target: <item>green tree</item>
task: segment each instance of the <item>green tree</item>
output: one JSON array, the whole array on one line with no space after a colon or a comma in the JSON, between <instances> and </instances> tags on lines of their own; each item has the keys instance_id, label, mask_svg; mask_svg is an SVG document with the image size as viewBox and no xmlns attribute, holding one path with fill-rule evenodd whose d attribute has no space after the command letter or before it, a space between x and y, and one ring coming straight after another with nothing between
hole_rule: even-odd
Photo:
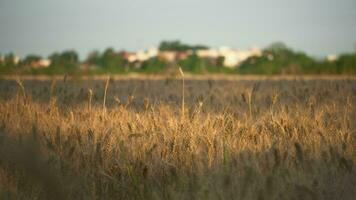
<instances>
[{"instance_id":1,"label":"green tree","mask_svg":"<svg viewBox=\"0 0 356 200\"><path fill-rule=\"evenodd\" d=\"M25 57L21 62L22 65L30 65L34 62L37 62L42 59L42 57L37 55L29 55Z\"/></svg>"},{"instance_id":2,"label":"green tree","mask_svg":"<svg viewBox=\"0 0 356 200\"><path fill-rule=\"evenodd\" d=\"M272 44L263 50L262 56L256 57L251 57L246 60L242 63L238 69L238 73L249 74L302 74L317 73L318 69L318 65L317 61L309 56L302 52L296 52L282 43L278 42Z\"/></svg>"},{"instance_id":3,"label":"green tree","mask_svg":"<svg viewBox=\"0 0 356 200\"><path fill-rule=\"evenodd\" d=\"M179 61L179 65L181 66L183 70L188 71L195 73L200 73L204 71L205 70L205 66L203 60L198 56L194 53L194 54L188 56L186 59Z\"/></svg>"},{"instance_id":4,"label":"green tree","mask_svg":"<svg viewBox=\"0 0 356 200\"><path fill-rule=\"evenodd\" d=\"M16 60L16 56L12 53L10 53L4 56L4 66L7 67L11 68L12 67L16 67L17 65Z\"/></svg>"},{"instance_id":5,"label":"green tree","mask_svg":"<svg viewBox=\"0 0 356 200\"><path fill-rule=\"evenodd\" d=\"M1 53L0 56L0 68L4 67L4 57Z\"/></svg>"},{"instance_id":6,"label":"green tree","mask_svg":"<svg viewBox=\"0 0 356 200\"><path fill-rule=\"evenodd\" d=\"M216 63L217 67L222 68L220 67L224 67L224 65L225 57L221 56L219 56L216 61Z\"/></svg>"},{"instance_id":7,"label":"green tree","mask_svg":"<svg viewBox=\"0 0 356 200\"><path fill-rule=\"evenodd\" d=\"M94 51L90 53L89 54L85 62L90 65L100 65L100 62L101 56L99 51Z\"/></svg>"},{"instance_id":8,"label":"green tree","mask_svg":"<svg viewBox=\"0 0 356 200\"><path fill-rule=\"evenodd\" d=\"M77 53L73 50L66 50L68 51L64 51L61 53L57 53L57 52L50 55L49 58L51 61L51 66L54 67L74 68L78 65L79 61L79 57Z\"/></svg>"},{"instance_id":9,"label":"green tree","mask_svg":"<svg viewBox=\"0 0 356 200\"><path fill-rule=\"evenodd\" d=\"M167 64L163 61L157 58L152 58L148 60L143 62L141 66L141 70L145 72L151 73L154 72L160 72L164 70Z\"/></svg>"},{"instance_id":10,"label":"green tree","mask_svg":"<svg viewBox=\"0 0 356 200\"><path fill-rule=\"evenodd\" d=\"M68 73L72 74L80 72L79 71L78 64L79 66L79 57L77 53L73 50L67 50L60 53L56 52L52 54L48 57L51 61L51 65L47 68L38 70L42 73L53 74L59 74ZM33 70L33 73L37 73L39 71L37 70Z\"/></svg>"},{"instance_id":11,"label":"green tree","mask_svg":"<svg viewBox=\"0 0 356 200\"><path fill-rule=\"evenodd\" d=\"M7 74L7 73L16 72L19 70L19 64L17 62L16 57L13 53L9 53L1 57L0 66L0 73Z\"/></svg>"},{"instance_id":12,"label":"green tree","mask_svg":"<svg viewBox=\"0 0 356 200\"><path fill-rule=\"evenodd\" d=\"M275 42L271 44L266 48L267 51L276 52L290 51L289 47L285 44L282 42Z\"/></svg>"},{"instance_id":13,"label":"green tree","mask_svg":"<svg viewBox=\"0 0 356 200\"><path fill-rule=\"evenodd\" d=\"M78 64L79 62L79 57L77 53L78 52L76 52L73 50L70 50L62 52L61 57L64 61L72 64Z\"/></svg>"},{"instance_id":14,"label":"green tree","mask_svg":"<svg viewBox=\"0 0 356 200\"><path fill-rule=\"evenodd\" d=\"M341 74L356 74L356 54L343 54L334 62L334 66L336 73Z\"/></svg>"},{"instance_id":15,"label":"green tree","mask_svg":"<svg viewBox=\"0 0 356 200\"><path fill-rule=\"evenodd\" d=\"M182 43L178 40L175 40L171 41L162 41L159 46L159 49L162 51L180 51L195 50L202 49L206 49L209 47L202 45L190 45Z\"/></svg>"},{"instance_id":16,"label":"green tree","mask_svg":"<svg viewBox=\"0 0 356 200\"><path fill-rule=\"evenodd\" d=\"M112 48L107 48L103 53L100 59L100 66L101 66L106 70L113 71L111 72L118 71L123 71L125 67L126 64L125 61L121 55L115 52L116 51Z\"/></svg>"}]
</instances>

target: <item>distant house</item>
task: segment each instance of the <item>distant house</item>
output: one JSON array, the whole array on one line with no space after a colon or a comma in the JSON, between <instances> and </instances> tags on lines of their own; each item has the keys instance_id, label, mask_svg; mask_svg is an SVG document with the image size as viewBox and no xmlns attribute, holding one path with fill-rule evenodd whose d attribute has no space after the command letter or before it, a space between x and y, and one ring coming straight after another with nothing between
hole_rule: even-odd
<instances>
[{"instance_id":1,"label":"distant house","mask_svg":"<svg viewBox=\"0 0 356 200\"><path fill-rule=\"evenodd\" d=\"M138 61L138 57L136 53L129 53L128 57L128 61L131 63L137 61Z\"/></svg>"},{"instance_id":2,"label":"distant house","mask_svg":"<svg viewBox=\"0 0 356 200\"><path fill-rule=\"evenodd\" d=\"M220 47L218 50L220 56L224 57L224 66L231 67L231 68L237 66L239 62L239 58L237 50L232 49L228 47Z\"/></svg>"},{"instance_id":3,"label":"distant house","mask_svg":"<svg viewBox=\"0 0 356 200\"><path fill-rule=\"evenodd\" d=\"M158 48L150 47L152 48L150 48L146 51L147 57L151 58L156 57L157 57L157 56L159 52Z\"/></svg>"},{"instance_id":4,"label":"distant house","mask_svg":"<svg viewBox=\"0 0 356 200\"><path fill-rule=\"evenodd\" d=\"M20 61L20 57L19 57L15 55L13 58L13 61L16 66Z\"/></svg>"},{"instance_id":5,"label":"distant house","mask_svg":"<svg viewBox=\"0 0 356 200\"><path fill-rule=\"evenodd\" d=\"M131 52L125 52L127 51L121 53L121 54L124 59L131 63L136 61L137 59L137 58L136 54Z\"/></svg>"},{"instance_id":6,"label":"distant house","mask_svg":"<svg viewBox=\"0 0 356 200\"><path fill-rule=\"evenodd\" d=\"M331 54L326 56L326 60L330 62L334 62L334 61L338 60L338 56L334 54Z\"/></svg>"},{"instance_id":7,"label":"distant house","mask_svg":"<svg viewBox=\"0 0 356 200\"><path fill-rule=\"evenodd\" d=\"M44 68L48 67L51 63L51 60L47 59L41 59L34 61L30 63L30 66L33 68Z\"/></svg>"},{"instance_id":8,"label":"distant house","mask_svg":"<svg viewBox=\"0 0 356 200\"><path fill-rule=\"evenodd\" d=\"M196 52L197 56L201 57L202 58L217 58L219 57L219 53L217 49L200 49L202 50L197 50Z\"/></svg>"},{"instance_id":9,"label":"distant house","mask_svg":"<svg viewBox=\"0 0 356 200\"><path fill-rule=\"evenodd\" d=\"M157 56L158 58L168 62L172 62L176 61L177 53L179 52L173 51L160 51Z\"/></svg>"},{"instance_id":10,"label":"distant house","mask_svg":"<svg viewBox=\"0 0 356 200\"><path fill-rule=\"evenodd\" d=\"M176 60L183 60L187 58L191 53L192 55L192 51L180 51L176 53Z\"/></svg>"},{"instance_id":11,"label":"distant house","mask_svg":"<svg viewBox=\"0 0 356 200\"><path fill-rule=\"evenodd\" d=\"M120 51L119 54L123 59L128 60L129 55L130 53L126 51Z\"/></svg>"},{"instance_id":12,"label":"distant house","mask_svg":"<svg viewBox=\"0 0 356 200\"><path fill-rule=\"evenodd\" d=\"M47 59L41 59L40 61L39 59L39 63L38 61L39 66L43 67L47 67L51 64L51 60Z\"/></svg>"},{"instance_id":13,"label":"distant house","mask_svg":"<svg viewBox=\"0 0 356 200\"><path fill-rule=\"evenodd\" d=\"M248 58L252 56L262 56L262 51L257 48L253 48L246 50L238 50L227 47L223 47L216 49L211 48L209 49L199 49L195 51L198 57L213 61L215 64L220 56L224 58L223 65L229 67L236 67L242 62ZM149 48L147 51L141 50L134 53L126 52L121 53L124 58L130 63L141 63L151 58L156 57L167 62L172 63L176 62L176 61L185 59L194 52L192 50L182 51L168 50L160 51L156 48Z\"/></svg>"},{"instance_id":14,"label":"distant house","mask_svg":"<svg viewBox=\"0 0 356 200\"><path fill-rule=\"evenodd\" d=\"M0 62L6 62L6 60L10 61L10 60L16 65L21 61L19 60L21 60L19 56L14 55L10 55L8 56L0 56ZM7 59L11 59L9 60Z\"/></svg>"},{"instance_id":15,"label":"distant house","mask_svg":"<svg viewBox=\"0 0 356 200\"><path fill-rule=\"evenodd\" d=\"M263 55L261 50L257 48L253 48L246 50L237 50L227 47L221 47L218 49L209 49L197 50L197 55L202 58L215 59L219 57L224 57L224 66L231 67L235 67L248 58L252 56L259 56Z\"/></svg>"},{"instance_id":16,"label":"distant house","mask_svg":"<svg viewBox=\"0 0 356 200\"><path fill-rule=\"evenodd\" d=\"M123 55L123 57L131 63L136 62L143 62L150 59L151 58L156 57L158 54L158 49L156 48L150 48L146 51L142 50L140 50L135 53L125 52Z\"/></svg>"}]
</instances>

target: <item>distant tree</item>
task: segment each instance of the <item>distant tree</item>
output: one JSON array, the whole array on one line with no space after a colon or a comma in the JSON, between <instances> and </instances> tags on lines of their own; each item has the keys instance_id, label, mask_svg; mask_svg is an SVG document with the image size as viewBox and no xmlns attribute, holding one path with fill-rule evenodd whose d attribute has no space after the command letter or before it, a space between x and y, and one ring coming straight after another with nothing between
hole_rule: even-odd
<instances>
[{"instance_id":1,"label":"distant tree","mask_svg":"<svg viewBox=\"0 0 356 200\"><path fill-rule=\"evenodd\" d=\"M241 63L240 67L238 68L238 72L242 73L261 74L301 74L320 73L320 66L318 62L314 59L310 57L306 54L302 52L296 52L291 49L281 42L277 42L272 44L263 50L262 56L256 57L251 57Z\"/></svg>"},{"instance_id":2,"label":"distant tree","mask_svg":"<svg viewBox=\"0 0 356 200\"><path fill-rule=\"evenodd\" d=\"M42 57L37 55L29 55L25 57L21 62L22 65L30 65L34 62L36 62L42 59Z\"/></svg>"},{"instance_id":3,"label":"distant tree","mask_svg":"<svg viewBox=\"0 0 356 200\"><path fill-rule=\"evenodd\" d=\"M105 69L111 71L123 71L125 68L125 64L126 64L124 59L121 54L116 53L114 49L112 48L107 48L103 53L100 59L100 66L101 66Z\"/></svg>"},{"instance_id":4,"label":"distant tree","mask_svg":"<svg viewBox=\"0 0 356 200\"><path fill-rule=\"evenodd\" d=\"M194 54L188 56L186 59L179 61L179 65L184 69L182 70L189 71L195 73L199 73L204 71L205 70L205 66L203 61L202 58L201 58L194 53Z\"/></svg>"},{"instance_id":5,"label":"distant tree","mask_svg":"<svg viewBox=\"0 0 356 200\"><path fill-rule=\"evenodd\" d=\"M16 56L12 53L10 53L4 56L4 66L7 67L12 68L10 67L15 67L17 65L16 60Z\"/></svg>"},{"instance_id":6,"label":"distant tree","mask_svg":"<svg viewBox=\"0 0 356 200\"><path fill-rule=\"evenodd\" d=\"M52 65L51 63L52 66L56 64L59 64L61 61L61 54L57 52L56 52L54 53L53 53L47 57L51 60L51 61Z\"/></svg>"},{"instance_id":7,"label":"distant tree","mask_svg":"<svg viewBox=\"0 0 356 200\"><path fill-rule=\"evenodd\" d=\"M93 65L100 65L100 62L101 56L99 51L94 51L90 53L89 54L85 62L88 64Z\"/></svg>"},{"instance_id":8,"label":"distant tree","mask_svg":"<svg viewBox=\"0 0 356 200\"><path fill-rule=\"evenodd\" d=\"M341 73L346 74L356 74L356 53L354 54L344 54L340 55L340 57L333 63L336 73L341 74Z\"/></svg>"},{"instance_id":9,"label":"distant tree","mask_svg":"<svg viewBox=\"0 0 356 200\"><path fill-rule=\"evenodd\" d=\"M57 52L50 55L49 58L51 61L51 66L60 67L67 67L65 68L71 67L75 67L79 62L79 57L77 53L73 50L68 50L60 53Z\"/></svg>"},{"instance_id":10,"label":"distant tree","mask_svg":"<svg viewBox=\"0 0 356 200\"><path fill-rule=\"evenodd\" d=\"M0 67L3 67L4 65L4 57L1 53L0 55Z\"/></svg>"},{"instance_id":11,"label":"distant tree","mask_svg":"<svg viewBox=\"0 0 356 200\"><path fill-rule=\"evenodd\" d=\"M195 46L190 46L191 51L192 50L196 50L207 49L210 47L203 45L193 45Z\"/></svg>"},{"instance_id":12,"label":"distant tree","mask_svg":"<svg viewBox=\"0 0 356 200\"><path fill-rule=\"evenodd\" d=\"M157 58L152 58L148 60L143 62L141 66L141 69L145 72L160 72L164 70L167 64L163 61Z\"/></svg>"},{"instance_id":13,"label":"distant tree","mask_svg":"<svg viewBox=\"0 0 356 200\"><path fill-rule=\"evenodd\" d=\"M76 52L73 50L70 50L62 52L61 56L61 60L62 59L66 62L73 64L78 64L79 60L79 56L78 56L77 52Z\"/></svg>"},{"instance_id":14,"label":"distant tree","mask_svg":"<svg viewBox=\"0 0 356 200\"><path fill-rule=\"evenodd\" d=\"M267 51L278 52L283 51L287 51L291 50L287 47L287 45L282 42L275 42L271 44L266 48Z\"/></svg>"},{"instance_id":15,"label":"distant tree","mask_svg":"<svg viewBox=\"0 0 356 200\"><path fill-rule=\"evenodd\" d=\"M51 61L51 63L48 69L43 69L44 72L48 74L58 74L69 73L71 74L78 73L79 67L78 69L79 61L79 57L77 53L73 50L65 50L67 51L59 52L61 53L56 52L52 54L48 57Z\"/></svg>"},{"instance_id":16,"label":"distant tree","mask_svg":"<svg viewBox=\"0 0 356 200\"><path fill-rule=\"evenodd\" d=\"M18 72L19 68L18 67L19 65L17 60L15 59L19 59L12 53L9 53L2 56L0 54L1 59L0 60L0 73L5 74L7 74L13 72Z\"/></svg>"},{"instance_id":17,"label":"distant tree","mask_svg":"<svg viewBox=\"0 0 356 200\"><path fill-rule=\"evenodd\" d=\"M159 46L159 49L162 51L180 51L195 50L202 49L206 49L209 47L202 45L193 45L193 46L186 44L182 43L178 40L175 40L171 41L162 41Z\"/></svg>"},{"instance_id":18,"label":"distant tree","mask_svg":"<svg viewBox=\"0 0 356 200\"><path fill-rule=\"evenodd\" d=\"M218 67L224 67L225 56L224 58L224 56L219 56L216 61L217 68Z\"/></svg>"},{"instance_id":19,"label":"distant tree","mask_svg":"<svg viewBox=\"0 0 356 200\"><path fill-rule=\"evenodd\" d=\"M189 48L185 45L181 44L179 40L176 40L172 41L162 41L160 45L159 44L159 49L162 51L171 51L169 50L182 51L186 50Z\"/></svg>"}]
</instances>

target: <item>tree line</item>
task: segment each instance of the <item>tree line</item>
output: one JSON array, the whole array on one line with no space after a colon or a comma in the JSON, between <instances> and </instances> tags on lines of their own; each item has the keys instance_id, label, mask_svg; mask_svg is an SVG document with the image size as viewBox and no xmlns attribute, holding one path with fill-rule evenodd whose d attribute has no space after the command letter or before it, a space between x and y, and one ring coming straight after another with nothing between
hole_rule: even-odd
<instances>
[{"instance_id":1,"label":"tree line","mask_svg":"<svg viewBox=\"0 0 356 200\"><path fill-rule=\"evenodd\" d=\"M220 57L214 60L199 57L195 52L200 49L208 49L208 46L200 45L190 45L182 43L179 41L162 41L159 46L159 51L191 51L192 53L185 57L174 62L168 62L157 57L153 57L142 62L129 62L125 57L124 52L117 52L112 48L108 48L102 52L96 51L90 53L84 61L80 61L78 53L72 50L54 53L47 57L51 61L48 67L40 68L30 67L34 63L44 58L37 55L29 55L17 62L14 54L0 55L0 74L79 74L123 73L137 72L138 73L168 73L175 70L179 65L184 70L191 73L225 73L248 74L356 74L356 53L347 53L339 55L337 59L331 61L324 59L317 59L308 55L304 52L296 51L282 43L274 43L262 50L262 55L250 57L244 61L236 68L229 68L223 65L224 61L224 57Z\"/></svg>"}]
</instances>

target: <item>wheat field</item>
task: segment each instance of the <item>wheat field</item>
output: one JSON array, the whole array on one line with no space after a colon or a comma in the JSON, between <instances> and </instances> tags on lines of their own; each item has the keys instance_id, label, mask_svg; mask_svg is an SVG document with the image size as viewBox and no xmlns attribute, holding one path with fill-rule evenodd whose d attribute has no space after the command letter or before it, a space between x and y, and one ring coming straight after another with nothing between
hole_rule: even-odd
<instances>
[{"instance_id":1,"label":"wheat field","mask_svg":"<svg viewBox=\"0 0 356 200\"><path fill-rule=\"evenodd\" d=\"M356 139L356 80L347 78L337 79L273 79L235 80L213 79L185 80L184 89L180 78L115 80L73 79L65 78L38 80L0 79L0 199L282 199L354 199L356 195Z\"/></svg>"}]
</instances>

